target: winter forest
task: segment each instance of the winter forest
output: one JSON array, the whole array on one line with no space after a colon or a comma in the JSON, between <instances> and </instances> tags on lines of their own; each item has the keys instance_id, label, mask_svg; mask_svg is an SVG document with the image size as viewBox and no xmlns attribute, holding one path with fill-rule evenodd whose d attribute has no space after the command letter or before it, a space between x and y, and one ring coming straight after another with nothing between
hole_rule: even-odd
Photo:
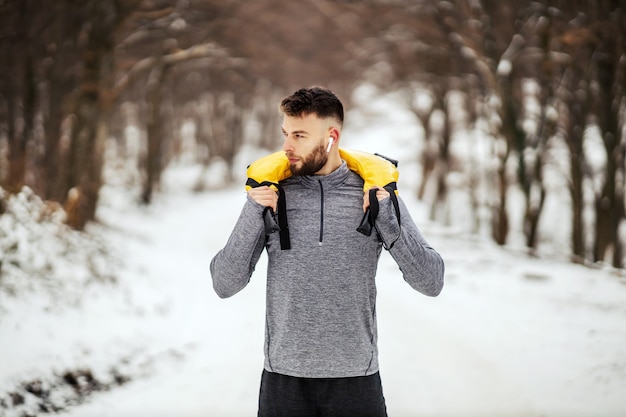
<instances>
[{"instance_id":1,"label":"winter forest","mask_svg":"<svg viewBox=\"0 0 626 417\"><path fill-rule=\"evenodd\" d=\"M330 87L348 102L355 87L368 81L387 91L402 91L406 104L423 126L419 150L419 187L414 192L432 207L432 218L489 236L500 245L508 244L512 230L519 230L529 251L535 254L551 232L541 221L542 211L553 195L567 193L561 214L570 219L570 236L562 243L575 263L603 262L622 269L626 236L624 221L626 22L624 1L382 1L219 1L206 0L58 1L43 8L38 2L5 0L0 3L0 152L0 182L6 198L26 185L45 200L57 203L67 212L67 223L78 230L94 218L102 183L105 149L113 153L113 164L126 167L129 180L140 184L139 200L148 205L164 169L190 147L182 141L181 128L194 128L193 156L206 167L219 162L227 167L221 180L231 182L234 158L245 145L274 151L280 144L276 101L298 87L318 84ZM470 218L459 219L452 211L455 196L472 209ZM522 214L511 218L512 203ZM471 143L478 133L483 143Z\"/></svg>"},{"instance_id":2,"label":"winter forest","mask_svg":"<svg viewBox=\"0 0 626 417\"><path fill-rule=\"evenodd\" d=\"M54 391L55 380L24 373L16 361L3 363L3 356L23 354L4 342L14 336L18 347L20 330L5 325L27 316L26 307L14 300L28 288L43 285L54 299L62 291L73 303L83 297L70 278L66 284L30 284L52 272L64 278L85 273L96 281L114 282L118 264L107 261L106 226L122 232L143 225L142 214L164 207L159 195L179 192L167 177L172 167L194 167L184 173L197 199L227 196L225 190L243 189L242 176L251 158L279 150L282 142L279 99L304 86L323 85L337 93L347 110L378 105L387 118L375 135L368 124L371 114L346 119L350 129L363 133L373 150L402 160L401 195L414 200L433 230L445 230L442 235L471 237L482 244L515 251L518 259L540 261L557 259L561 268L582 268L581 281L588 271L605 272L612 279L626 271L626 0L617 0L119 0L0 0L0 415L18 416L60 411L46 393ZM68 361L58 380L68 385L78 397L122 383L146 370L131 357L123 370L106 371L111 384ZM45 248L55 260L37 260L38 245L25 250L24 234L34 240L56 236ZM623 323L623 285L617 284L611 300L614 316ZM233 216L238 209L193 201L213 212L201 214L219 223L216 213ZM626 340L618 331L609 334L607 349ZM111 210L125 198L137 212ZM216 251L228 236L222 236L204 246ZM586 415L550 413L537 404L537 416ZM409 114L411 130L392 116ZM174 227L161 232L165 241L182 230ZM195 262L208 269L209 255L202 253ZM625 363L611 371L626 381ZM146 284L145 291L156 300L163 294ZM392 97L392 104L373 104L378 96ZM543 274L531 271L522 276L541 281ZM164 360L150 351L144 354L155 362ZM434 415L497 415L478 412ZM191 207L169 207L187 214ZM112 199L111 187L124 191ZM165 318L168 308L154 307ZM348 145L359 149L358 136ZM182 266L172 276L184 273Z\"/></svg>"}]
</instances>

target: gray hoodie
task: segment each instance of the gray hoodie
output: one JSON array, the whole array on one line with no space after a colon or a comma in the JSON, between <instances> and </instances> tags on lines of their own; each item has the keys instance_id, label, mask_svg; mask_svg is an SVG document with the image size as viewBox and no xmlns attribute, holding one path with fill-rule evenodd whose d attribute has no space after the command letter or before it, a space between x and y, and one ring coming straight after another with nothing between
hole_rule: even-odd
<instances>
[{"instance_id":1,"label":"gray hoodie","mask_svg":"<svg viewBox=\"0 0 626 417\"><path fill-rule=\"evenodd\" d=\"M226 246L214 256L210 266L215 292L222 298L229 297L246 287L264 247L268 254L265 347L265 370L298 377L327 378L370 375L378 371L375 276L383 242L398 265L406 282L417 291L430 296L437 296L443 287L444 265L442 258L425 240L414 223L404 203L399 199L401 214L401 228L389 198L382 200L376 224L378 232L368 236L355 231L363 215L363 180L344 164L327 176L294 176L280 183L285 190L291 250L281 250L278 233L266 235L262 215L264 207L248 198Z\"/></svg>"}]
</instances>

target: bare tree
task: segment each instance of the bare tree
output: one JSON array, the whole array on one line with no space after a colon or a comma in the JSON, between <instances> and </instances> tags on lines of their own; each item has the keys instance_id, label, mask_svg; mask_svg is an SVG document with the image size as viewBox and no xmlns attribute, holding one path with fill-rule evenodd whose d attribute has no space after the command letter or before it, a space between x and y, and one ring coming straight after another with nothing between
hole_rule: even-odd
<instances>
[{"instance_id":1,"label":"bare tree","mask_svg":"<svg viewBox=\"0 0 626 417\"><path fill-rule=\"evenodd\" d=\"M625 53L624 3L619 1L513 0L386 1L381 0L281 2L277 0L241 1L195 0L57 1L44 10L31 0L6 0L0 3L0 59L11 64L0 66L0 144L8 151L0 156L0 185L15 191L25 183L44 196L65 203L72 226L80 228L94 216L101 181L102 151L106 136L125 134L119 106L125 103L141 111L135 119L147 152L136 155L142 176L141 199L149 203L164 168L181 145L175 126L193 118L204 164L223 160L230 171L245 140L263 149L276 149L279 125L275 104L281 96L304 85L322 84L334 89L348 104L352 88L363 80L375 81L383 88L407 90L409 109L419 88L434 98L429 108L411 108L424 127L421 165L423 182L417 193L422 197L432 189L432 213L445 213L451 193L460 185L468 192L477 230L486 224L495 242L506 244L512 228L522 230L528 250L535 251L541 239L541 215L549 192L544 173L553 141L565 140L570 156L566 175L572 203L572 252L575 259L623 263L624 183L624 93ZM484 148L491 150L487 164L458 163L454 154L457 129L478 131ZM585 155L590 125L598 128L607 162L600 173L590 171ZM451 91L462 93L468 113L467 125L456 126L450 112ZM518 187L525 201L521 225L512 225L509 211L511 190ZM584 205L590 181L596 185L593 204ZM596 220L589 228L583 223L584 210L591 210ZM450 181L455 170L464 174L463 183ZM558 129L551 112L558 108ZM446 122L436 127L432 122L439 117Z\"/></svg>"},{"instance_id":2,"label":"bare tree","mask_svg":"<svg viewBox=\"0 0 626 417\"><path fill-rule=\"evenodd\" d=\"M624 75L626 71L626 22L626 8L618 8L614 1L599 1L595 10L589 10L590 17L593 21L592 26L595 48L592 61L594 71L593 98L594 116L600 129L607 159L604 181L596 197L595 205L596 217L596 237L594 245L594 261L605 261L609 250L612 252L611 265L620 268L624 266L623 242L619 234L620 226L625 214L624 200L625 154L623 125L624 102Z\"/></svg>"},{"instance_id":3,"label":"bare tree","mask_svg":"<svg viewBox=\"0 0 626 417\"><path fill-rule=\"evenodd\" d=\"M35 59L36 49L33 45L37 34L28 19L39 20L42 16L37 11L33 2L26 0L24 1L9 1L2 5L2 34L0 38L4 54L3 62L11 65L2 65L2 93L5 103L4 110L8 150L7 172L2 182L3 187L12 192L17 191L24 185L27 165L27 150L34 140L35 116L37 101L37 81L35 77Z\"/></svg>"},{"instance_id":4,"label":"bare tree","mask_svg":"<svg viewBox=\"0 0 626 417\"><path fill-rule=\"evenodd\" d=\"M564 21L558 38L561 49L571 60L561 68L565 88L561 90L560 97L567 110L567 117L563 119L570 155L573 213L573 254L576 260L589 259L596 262L607 261L608 255L612 254L610 262L616 267L624 267L623 242L619 232L624 216L624 118L624 76L626 65L623 58L626 54L624 39L626 32L624 21L624 7L608 0L592 4L572 4L565 2L559 5ZM593 177L585 158L585 131L591 123L597 126L600 132L606 161L600 178ZM581 215L584 209L583 188L586 178L592 184L600 182L600 186L594 189L595 197L593 208L595 220L592 256L588 255L584 239L585 229ZM576 18L566 20L570 15Z\"/></svg>"},{"instance_id":5,"label":"bare tree","mask_svg":"<svg viewBox=\"0 0 626 417\"><path fill-rule=\"evenodd\" d=\"M164 56L148 58L151 62L148 78L146 84L146 103L147 107L146 124L148 147L145 166L146 170L146 179L144 183L141 198L144 203L150 203L154 187L158 185L163 167L163 152L165 133L163 128L164 118L162 113L163 103L163 91L165 80L172 67L194 59L209 58L227 60L227 55L223 50L211 44L195 45L187 50L173 52Z\"/></svg>"},{"instance_id":6,"label":"bare tree","mask_svg":"<svg viewBox=\"0 0 626 417\"><path fill-rule=\"evenodd\" d=\"M102 158L104 142L107 134L106 115L110 110L112 104L109 92L113 85L114 69L114 35L129 13L139 4L139 0L124 2L91 0L81 4L86 19L79 34L79 39L85 40L78 44L82 51L82 76L80 80L78 93L71 102L71 111L75 116L75 122L72 127L67 158L68 170L64 180L65 188L72 191L66 203L66 209L68 213L67 223L78 229L82 229L88 221L94 219L101 182Z\"/></svg>"}]
</instances>

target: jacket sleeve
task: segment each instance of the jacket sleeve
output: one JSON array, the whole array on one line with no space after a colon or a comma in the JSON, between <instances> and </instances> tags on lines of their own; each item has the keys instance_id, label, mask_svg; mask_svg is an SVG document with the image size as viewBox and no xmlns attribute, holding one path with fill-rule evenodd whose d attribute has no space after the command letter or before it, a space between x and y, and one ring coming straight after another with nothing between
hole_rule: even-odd
<instances>
[{"instance_id":1,"label":"jacket sleeve","mask_svg":"<svg viewBox=\"0 0 626 417\"><path fill-rule=\"evenodd\" d=\"M405 281L414 289L428 296L437 296L443 288L445 267L442 257L433 249L422 235L412 219L408 210L403 201L398 197L401 221L399 225L391 199L387 198L380 202L380 210L376 222L376 227L380 237L401 270Z\"/></svg>"},{"instance_id":2,"label":"jacket sleeve","mask_svg":"<svg viewBox=\"0 0 626 417\"><path fill-rule=\"evenodd\" d=\"M214 290L220 298L227 298L242 290L248 283L263 250L265 242L265 230L262 215L264 207L248 197L234 228L224 248L219 251L210 262L210 269Z\"/></svg>"}]
</instances>

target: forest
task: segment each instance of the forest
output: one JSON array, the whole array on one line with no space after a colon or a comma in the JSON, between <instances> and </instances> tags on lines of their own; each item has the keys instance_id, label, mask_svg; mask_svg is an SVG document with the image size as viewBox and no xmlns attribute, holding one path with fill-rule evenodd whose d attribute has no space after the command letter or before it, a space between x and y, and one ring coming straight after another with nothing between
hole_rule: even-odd
<instances>
[{"instance_id":1,"label":"forest","mask_svg":"<svg viewBox=\"0 0 626 417\"><path fill-rule=\"evenodd\" d=\"M546 202L559 186L568 197L562 215L570 221L569 255L572 262L625 268L626 220L625 204L626 142L626 0L305 0L290 2L271 0L59 0L43 5L37 0L0 0L0 217L5 200L27 186L51 206L64 211L66 224L80 231L95 218L107 155L112 154L115 164L132 173L127 179L138 191L138 203L150 205L164 169L186 149L181 129L192 124L195 132L194 162L206 166L219 162L230 168L221 181L230 184L235 157L245 145L273 152L280 146L280 121L276 106L281 97L305 85L325 85L337 93L348 108L353 91L366 82L386 91L398 91L423 128L419 155L421 184L414 192L430 205L433 220L450 223L451 195L462 192L472 213L471 231L488 235L499 245L507 245L513 226L521 230L528 253L537 254L542 236L551 232L540 227ZM521 225L511 215L512 194L521 195ZM458 144L461 136L476 139L464 148Z\"/></svg>"}]
</instances>

